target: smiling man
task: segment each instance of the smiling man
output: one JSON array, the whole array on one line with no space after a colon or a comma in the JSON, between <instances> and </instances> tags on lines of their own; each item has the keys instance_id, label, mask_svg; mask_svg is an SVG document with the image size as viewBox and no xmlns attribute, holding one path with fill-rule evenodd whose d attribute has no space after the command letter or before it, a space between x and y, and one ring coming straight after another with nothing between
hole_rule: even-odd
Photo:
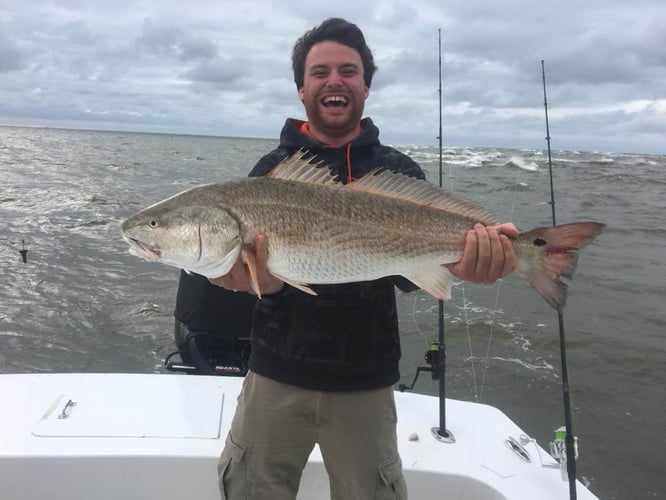
<instances>
[{"instance_id":1,"label":"smiling man","mask_svg":"<svg viewBox=\"0 0 666 500\"><path fill-rule=\"evenodd\" d=\"M349 142L361 133L361 118L365 102L369 93L369 88L364 79L363 63L358 52L350 47L334 41L323 41L313 46L306 57L304 71L306 75L298 89L299 96L305 107L308 118L307 129L310 135L331 146L339 146Z\"/></svg>"},{"instance_id":2,"label":"smiling man","mask_svg":"<svg viewBox=\"0 0 666 500\"><path fill-rule=\"evenodd\" d=\"M413 291L413 285L401 278L384 278L369 282L315 286L316 297L288 285L266 272L267 240L261 234L255 242L256 278L263 295L254 308L251 331L251 353L248 372L219 464L220 490L224 499L291 500L296 497L302 471L315 444L319 444L330 481L333 500L404 499L407 495L396 439L396 411L392 386L399 380L400 343L394 286ZM296 86L309 120L288 119L282 130L279 147L260 159L250 176L264 176L281 161L302 148L324 161L345 184L380 166L419 178L425 178L421 169L411 158L379 142L379 131L370 118L361 118L376 67L360 28L342 19L329 19L303 35L294 45L292 61ZM477 227L469 231L461 262L446 267L459 278L477 282L492 282L512 271L516 261L507 234L514 237L518 233L511 224L495 228ZM248 268L240 259L228 274L210 282L229 289L252 292Z\"/></svg>"}]
</instances>

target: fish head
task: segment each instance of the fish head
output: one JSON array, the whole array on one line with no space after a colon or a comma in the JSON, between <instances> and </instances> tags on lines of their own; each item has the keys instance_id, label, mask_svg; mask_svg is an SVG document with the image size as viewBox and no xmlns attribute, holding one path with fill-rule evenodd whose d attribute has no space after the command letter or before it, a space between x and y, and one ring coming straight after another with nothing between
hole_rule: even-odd
<instances>
[{"instance_id":1,"label":"fish head","mask_svg":"<svg viewBox=\"0 0 666 500\"><path fill-rule=\"evenodd\" d=\"M175 202L171 199L147 208L122 222L120 228L123 239L129 244L129 253L151 262L159 262L203 275L210 278L218 277L228 273L240 254L241 240L237 221L225 208L213 205L184 204Z\"/></svg>"}]
</instances>

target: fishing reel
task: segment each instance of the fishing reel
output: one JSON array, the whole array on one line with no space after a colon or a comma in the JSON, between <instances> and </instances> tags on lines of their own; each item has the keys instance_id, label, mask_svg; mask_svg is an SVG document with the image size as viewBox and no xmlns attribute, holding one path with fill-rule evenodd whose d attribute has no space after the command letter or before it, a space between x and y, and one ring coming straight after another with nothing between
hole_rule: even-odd
<instances>
[{"instance_id":1,"label":"fishing reel","mask_svg":"<svg viewBox=\"0 0 666 500\"><path fill-rule=\"evenodd\" d=\"M443 372L445 355L444 350L440 349L440 345L438 341L432 341L424 355L424 360L428 366L422 366L418 367L414 378L412 382L409 386L405 384L399 384L398 388L402 393L406 390L412 390L421 372L430 372L432 380L439 380L441 372Z\"/></svg>"},{"instance_id":2,"label":"fishing reel","mask_svg":"<svg viewBox=\"0 0 666 500\"><path fill-rule=\"evenodd\" d=\"M559 464L562 478L565 482L568 478L567 461L568 457L566 441L566 437L567 435L565 427L561 427L555 430L555 439L550 442L550 454ZM578 459L578 438L574 435L573 442L573 459L574 461Z\"/></svg>"}]
</instances>

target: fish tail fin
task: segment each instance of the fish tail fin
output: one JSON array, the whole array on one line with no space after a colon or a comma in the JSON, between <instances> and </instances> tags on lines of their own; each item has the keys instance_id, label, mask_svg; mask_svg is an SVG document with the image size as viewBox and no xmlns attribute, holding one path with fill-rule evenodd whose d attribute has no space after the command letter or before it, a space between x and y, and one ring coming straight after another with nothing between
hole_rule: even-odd
<instances>
[{"instance_id":1,"label":"fish tail fin","mask_svg":"<svg viewBox=\"0 0 666 500\"><path fill-rule=\"evenodd\" d=\"M522 255L517 256L518 260L517 272L523 276L553 308L561 312L566 304L567 292L567 283L561 278L572 279L577 266L578 256L578 251L590 243L597 236L603 232L606 226L596 222L582 222L555 226L537 228L519 235L518 240L531 247L532 251L526 251L527 256L523 260Z\"/></svg>"}]
</instances>

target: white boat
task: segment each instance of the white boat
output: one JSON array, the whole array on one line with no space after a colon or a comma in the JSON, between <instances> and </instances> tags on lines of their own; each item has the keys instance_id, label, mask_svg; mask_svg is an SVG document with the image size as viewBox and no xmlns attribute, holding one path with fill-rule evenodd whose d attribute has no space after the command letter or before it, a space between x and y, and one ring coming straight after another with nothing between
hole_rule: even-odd
<instances>
[{"instance_id":1,"label":"white boat","mask_svg":"<svg viewBox=\"0 0 666 500\"><path fill-rule=\"evenodd\" d=\"M5 500L180 500L184 499L219 500L216 466L235 408L242 381L241 377L197 376L178 374L3 374L0 378L0 499ZM446 399L447 428L455 438L455 442L442 442L432 430L439 422L439 400L435 397L396 391L398 411L398 441L410 498L414 500L457 499L473 500L518 499L541 500L569 498L569 486L555 460L502 412L492 406ZM302 477L298 500L329 499L328 480L319 450L315 446ZM577 497L582 500L598 498L577 481Z\"/></svg>"}]
</instances>

